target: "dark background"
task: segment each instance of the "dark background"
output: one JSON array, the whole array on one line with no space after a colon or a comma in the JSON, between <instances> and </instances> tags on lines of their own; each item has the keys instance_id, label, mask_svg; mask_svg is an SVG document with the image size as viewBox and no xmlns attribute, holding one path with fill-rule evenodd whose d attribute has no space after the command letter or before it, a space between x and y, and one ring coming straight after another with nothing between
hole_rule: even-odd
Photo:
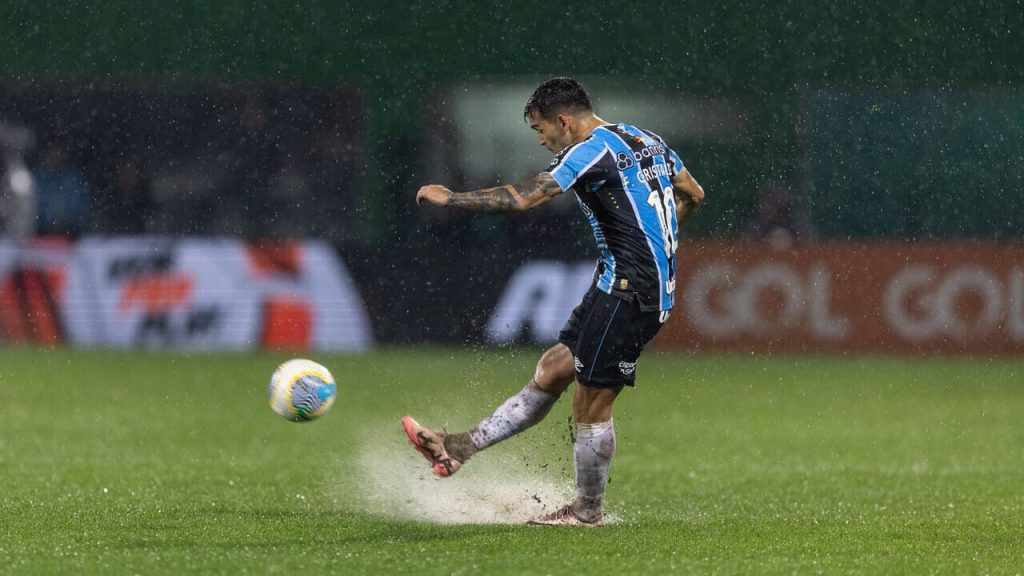
<instances>
[{"instance_id":1,"label":"dark background","mask_svg":"<svg viewBox=\"0 0 1024 576\"><path fill-rule=\"evenodd\" d=\"M316 170L297 204L235 194L211 184L184 186L181 196L155 199L146 215L145 232L285 237L312 236L330 238L354 271L384 341L475 339L500 287L517 264L531 258L585 259L594 256L586 225L579 217L554 211L507 217L425 214L411 203L415 190L436 172L436 144L429 129L445 111L445 93L452 85L487 85L568 75L692 98L742 101L747 129L739 141L695 140L674 143L709 193L708 207L685 233L700 236L739 238L758 209L758 191L770 182L784 182L819 241L871 238L984 238L1017 243L1024 232L1024 90L1023 2L953 2L705 3L538 2L282 3L254 7L250 2L168 3L113 1L101 2L8 2L0 42L1 121L37 122L39 149L50 139L64 140L93 188L96 211L104 206L104 179L118 159L139 157L153 179L172 157L206 157L212 174L241 137L217 128L218 118L239 118L255 93L263 99L277 139L289 140L287 160L307 162L317 132L326 130L343 149ZM92 221L87 232L123 233L116 216ZM493 113L519 115L518 108Z\"/></svg>"}]
</instances>

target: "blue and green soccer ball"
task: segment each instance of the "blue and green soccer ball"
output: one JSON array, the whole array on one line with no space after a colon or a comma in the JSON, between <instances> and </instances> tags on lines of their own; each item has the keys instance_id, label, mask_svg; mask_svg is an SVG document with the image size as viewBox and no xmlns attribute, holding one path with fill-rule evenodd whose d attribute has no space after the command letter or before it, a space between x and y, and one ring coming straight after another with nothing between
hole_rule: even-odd
<instances>
[{"instance_id":1,"label":"blue and green soccer ball","mask_svg":"<svg viewBox=\"0 0 1024 576\"><path fill-rule=\"evenodd\" d=\"M326 413L333 404L336 397L336 385L332 375L324 366L307 359L292 359L280 365L272 375L269 385L269 402L274 411L289 421L302 422L314 420Z\"/></svg>"}]
</instances>

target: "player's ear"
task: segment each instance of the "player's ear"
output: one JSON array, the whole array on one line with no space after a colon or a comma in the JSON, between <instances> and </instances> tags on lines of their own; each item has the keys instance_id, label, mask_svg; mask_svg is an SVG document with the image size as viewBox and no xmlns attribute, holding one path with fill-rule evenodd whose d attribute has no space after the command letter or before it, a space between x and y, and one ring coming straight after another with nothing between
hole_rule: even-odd
<instances>
[{"instance_id":1,"label":"player's ear","mask_svg":"<svg viewBox=\"0 0 1024 576\"><path fill-rule=\"evenodd\" d=\"M560 114L557 118L559 124L563 131L569 130L572 122L573 118L570 114Z\"/></svg>"}]
</instances>

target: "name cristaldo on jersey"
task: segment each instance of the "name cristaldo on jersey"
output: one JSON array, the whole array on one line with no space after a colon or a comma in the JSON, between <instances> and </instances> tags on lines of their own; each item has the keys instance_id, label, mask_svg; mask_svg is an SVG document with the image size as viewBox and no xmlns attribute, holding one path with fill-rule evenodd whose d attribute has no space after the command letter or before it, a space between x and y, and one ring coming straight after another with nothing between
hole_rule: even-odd
<instances>
[{"instance_id":1,"label":"name cristaldo on jersey","mask_svg":"<svg viewBox=\"0 0 1024 576\"><path fill-rule=\"evenodd\" d=\"M660 176L671 178L670 170L668 164L655 164L648 168L641 168L639 171L639 180L644 183L657 178Z\"/></svg>"}]
</instances>

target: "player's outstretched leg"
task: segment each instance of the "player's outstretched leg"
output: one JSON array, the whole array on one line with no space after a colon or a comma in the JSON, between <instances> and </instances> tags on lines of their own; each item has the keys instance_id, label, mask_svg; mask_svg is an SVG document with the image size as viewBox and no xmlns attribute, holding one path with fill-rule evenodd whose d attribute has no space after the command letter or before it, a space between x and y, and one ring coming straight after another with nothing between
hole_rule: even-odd
<instances>
[{"instance_id":1,"label":"player's outstretched leg","mask_svg":"<svg viewBox=\"0 0 1024 576\"><path fill-rule=\"evenodd\" d=\"M410 442L430 463L435 476L446 477L452 475L474 454L523 431L541 421L545 417L574 378L574 367L571 353L564 345L558 344L547 350L538 363L534 377L525 387L502 403L493 413L467 432L449 434L445 431L438 432L427 429L408 416L403 418L402 423Z\"/></svg>"},{"instance_id":2,"label":"player's outstretched leg","mask_svg":"<svg viewBox=\"0 0 1024 576\"><path fill-rule=\"evenodd\" d=\"M535 380L531 380L523 389L509 398L490 415L465 434L475 451L482 450L511 437L542 421L550 411L558 399L559 395L540 389Z\"/></svg>"},{"instance_id":3,"label":"player's outstretched leg","mask_svg":"<svg viewBox=\"0 0 1024 576\"><path fill-rule=\"evenodd\" d=\"M403 418L402 423L410 442L430 463L434 474L441 477L451 476L475 453L525 430L543 419L550 411L559 397L537 387L536 382L532 382L508 399L491 414L468 432L450 434L445 431L437 432L428 429L408 416Z\"/></svg>"},{"instance_id":4,"label":"player's outstretched leg","mask_svg":"<svg viewBox=\"0 0 1024 576\"><path fill-rule=\"evenodd\" d=\"M409 441L431 465L432 472L439 477L448 477L458 471L462 464L462 460L452 458L448 453L445 447L446 432L435 432L421 425L415 420L409 416L404 416L402 420L402 424Z\"/></svg>"}]
</instances>

